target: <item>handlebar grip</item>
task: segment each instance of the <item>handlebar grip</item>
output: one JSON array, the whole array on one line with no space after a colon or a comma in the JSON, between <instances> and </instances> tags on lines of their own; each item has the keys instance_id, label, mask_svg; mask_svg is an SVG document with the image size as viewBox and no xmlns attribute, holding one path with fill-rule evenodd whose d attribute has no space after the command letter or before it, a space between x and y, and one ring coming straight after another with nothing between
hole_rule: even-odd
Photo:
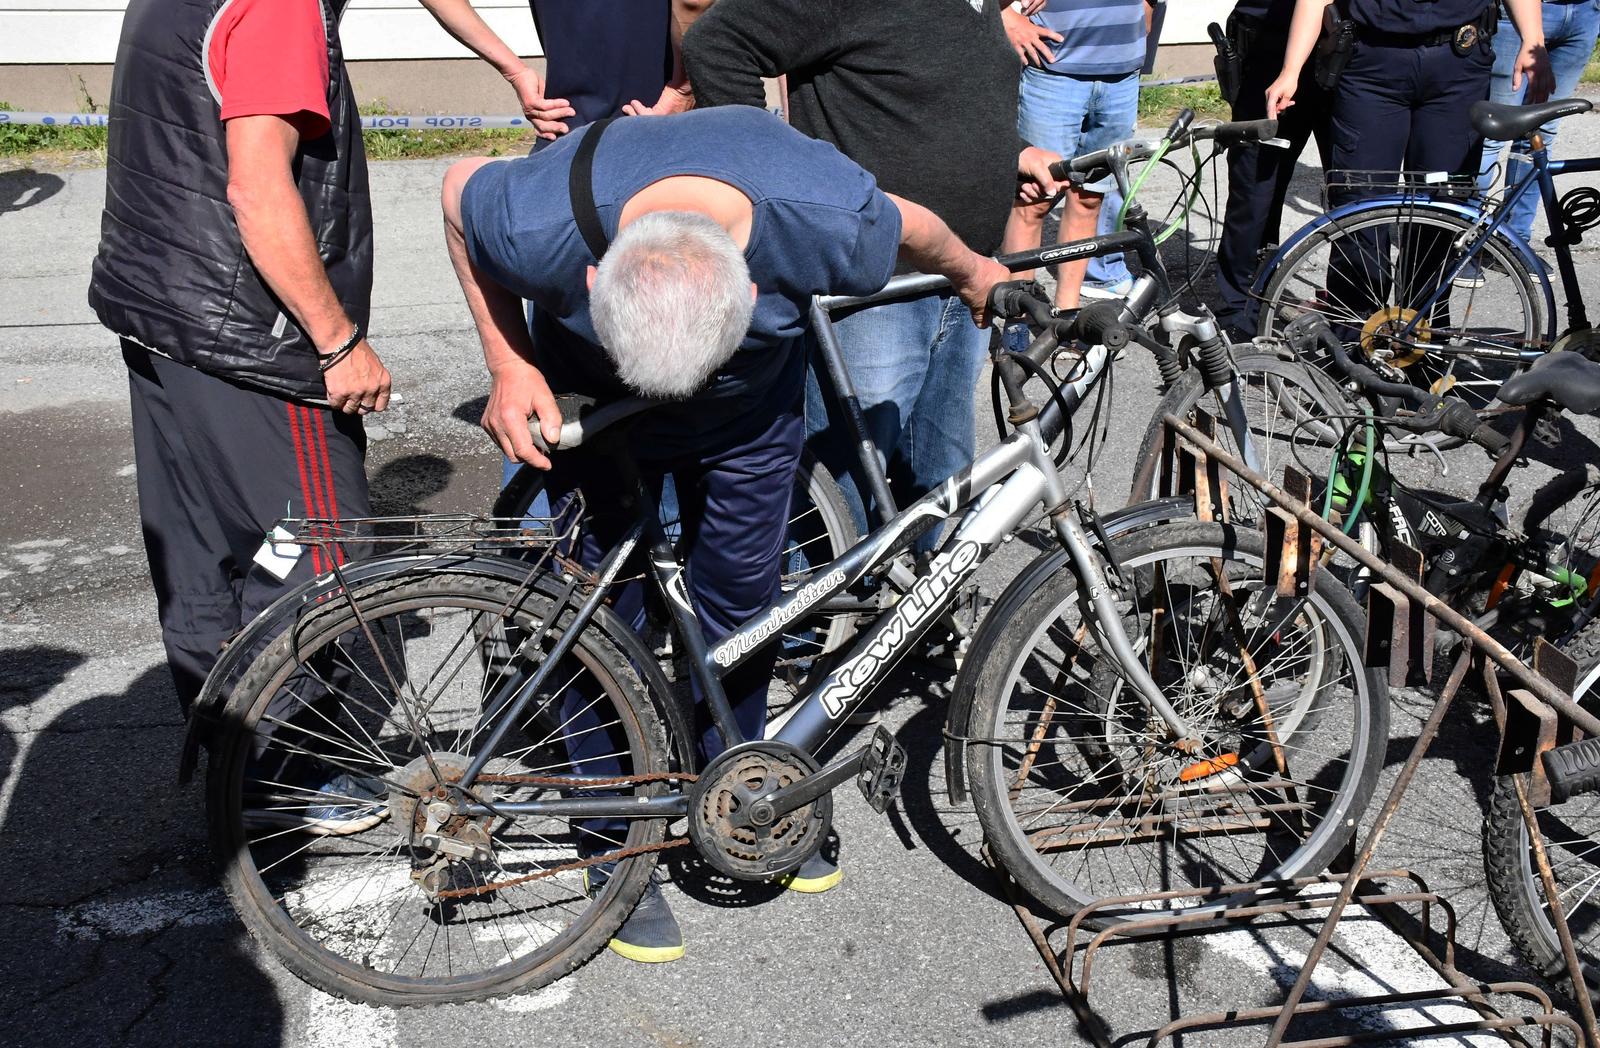
<instances>
[{"instance_id":1,"label":"handlebar grip","mask_svg":"<svg viewBox=\"0 0 1600 1048\"><path fill-rule=\"evenodd\" d=\"M568 426L581 420L583 413L593 408L596 403L595 398L574 394L560 394L555 398L564 429ZM543 454L550 455L554 449L566 446L560 436L553 447L544 440L538 420L530 420L530 436L533 444Z\"/></svg>"},{"instance_id":2,"label":"handlebar grip","mask_svg":"<svg viewBox=\"0 0 1600 1048\"><path fill-rule=\"evenodd\" d=\"M1234 122L1218 125L1211 136L1219 145L1228 146L1248 141L1258 142L1276 137L1278 132L1278 121L1274 119L1263 119L1259 120Z\"/></svg>"},{"instance_id":3,"label":"handlebar grip","mask_svg":"<svg viewBox=\"0 0 1600 1048\"><path fill-rule=\"evenodd\" d=\"M1128 344L1130 337L1126 326L1122 319L1124 304L1121 300L1104 300L1082 308L1073 323L1073 334L1078 340L1093 345L1101 345L1110 350L1120 349Z\"/></svg>"},{"instance_id":4,"label":"handlebar grip","mask_svg":"<svg viewBox=\"0 0 1600 1048\"><path fill-rule=\"evenodd\" d=\"M1591 792L1600 787L1600 739L1591 737L1550 749L1541 755L1550 790L1552 803L1563 803L1574 795Z\"/></svg>"},{"instance_id":5,"label":"handlebar grip","mask_svg":"<svg viewBox=\"0 0 1600 1048\"><path fill-rule=\"evenodd\" d=\"M1496 457L1502 454L1511 442L1511 438L1492 428L1489 423L1485 422L1476 427L1469 439Z\"/></svg>"},{"instance_id":6,"label":"handlebar grip","mask_svg":"<svg viewBox=\"0 0 1600 1048\"><path fill-rule=\"evenodd\" d=\"M1184 108L1175 118L1167 130L1165 138L1176 141L1186 134L1193 123L1196 115L1192 108Z\"/></svg>"}]
</instances>

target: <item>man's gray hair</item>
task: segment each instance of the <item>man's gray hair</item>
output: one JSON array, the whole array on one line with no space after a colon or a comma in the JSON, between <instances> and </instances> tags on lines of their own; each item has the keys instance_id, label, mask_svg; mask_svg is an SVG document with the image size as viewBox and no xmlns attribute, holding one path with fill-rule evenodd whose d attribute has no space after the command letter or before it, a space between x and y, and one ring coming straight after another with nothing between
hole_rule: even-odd
<instances>
[{"instance_id":1,"label":"man's gray hair","mask_svg":"<svg viewBox=\"0 0 1600 1048\"><path fill-rule=\"evenodd\" d=\"M629 223L613 241L599 265L590 296L590 312L597 335L626 385L648 397L683 399L697 392L737 349L748 330L753 312L750 274L742 252L722 227L705 215L689 212L652 212Z\"/></svg>"}]
</instances>

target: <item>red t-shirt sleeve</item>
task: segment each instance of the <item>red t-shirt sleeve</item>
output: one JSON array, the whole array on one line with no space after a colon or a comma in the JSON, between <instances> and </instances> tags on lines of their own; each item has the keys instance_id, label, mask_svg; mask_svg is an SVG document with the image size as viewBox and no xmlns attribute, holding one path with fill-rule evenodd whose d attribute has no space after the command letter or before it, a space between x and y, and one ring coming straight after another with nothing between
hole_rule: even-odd
<instances>
[{"instance_id":1,"label":"red t-shirt sleeve","mask_svg":"<svg viewBox=\"0 0 1600 1048\"><path fill-rule=\"evenodd\" d=\"M317 138L328 131L330 124L327 96L330 75L326 34L320 0L233 0L224 7L211 34L207 61L220 101L222 119L259 115L277 115L295 119L304 138Z\"/></svg>"}]
</instances>

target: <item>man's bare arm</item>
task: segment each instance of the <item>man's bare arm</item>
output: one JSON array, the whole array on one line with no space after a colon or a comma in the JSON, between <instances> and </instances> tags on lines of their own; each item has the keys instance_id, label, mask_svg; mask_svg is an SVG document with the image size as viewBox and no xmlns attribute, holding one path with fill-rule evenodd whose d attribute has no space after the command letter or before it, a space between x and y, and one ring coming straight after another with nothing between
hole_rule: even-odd
<instances>
[{"instance_id":1,"label":"man's bare arm","mask_svg":"<svg viewBox=\"0 0 1600 1048\"><path fill-rule=\"evenodd\" d=\"M1267 117L1273 118L1294 104L1294 98L1305 63L1310 59L1321 32L1323 12L1334 0L1298 0L1291 21L1283 66L1278 77L1266 90Z\"/></svg>"},{"instance_id":2,"label":"man's bare arm","mask_svg":"<svg viewBox=\"0 0 1600 1048\"><path fill-rule=\"evenodd\" d=\"M461 210L461 194L471 175L493 160L476 158L455 163L446 174L442 194L447 249L477 329L492 383L490 397L481 421L482 427L509 458L547 469L550 461L534 447L527 422L537 417L545 440L553 445L560 437L561 423L553 395L533 361L534 349L520 297L494 282L473 265L467 249Z\"/></svg>"},{"instance_id":3,"label":"man's bare arm","mask_svg":"<svg viewBox=\"0 0 1600 1048\"><path fill-rule=\"evenodd\" d=\"M887 194L900 212L902 224L900 256L922 272L939 274L947 277L980 326L987 326L986 305L989 292L995 284L1010 279L1010 272L993 259L978 254L966 246L936 214L919 204L891 194Z\"/></svg>"},{"instance_id":4,"label":"man's bare arm","mask_svg":"<svg viewBox=\"0 0 1600 1048\"><path fill-rule=\"evenodd\" d=\"M341 347L355 327L334 291L317 248L303 200L295 183L291 166L301 138L294 122L278 115L236 117L225 122L229 173L227 192L246 251L264 281L320 352L327 353ZM347 413L384 410L389 400L390 376L364 336L350 355L323 374L330 405Z\"/></svg>"}]
</instances>

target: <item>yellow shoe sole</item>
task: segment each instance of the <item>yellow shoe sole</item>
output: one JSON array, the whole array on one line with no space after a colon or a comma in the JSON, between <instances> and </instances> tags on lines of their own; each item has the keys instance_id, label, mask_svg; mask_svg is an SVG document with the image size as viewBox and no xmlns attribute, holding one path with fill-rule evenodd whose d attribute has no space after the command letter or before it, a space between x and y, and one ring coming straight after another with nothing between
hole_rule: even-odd
<instances>
[{"instance_id":1,"label":"yellow shoe sole","mask_svg":"<svg viewBox=\"0 0 1600 1048\"><path fill-rule=\"evenodd\" d=\"M683 945L663 947L645 947L627 943L613 937L608 943L608 949L628 960L640 963L665 963L681 959L686 953Z\"/></svg>"},{"instance_id":2,"label":"yellow shoe sole","mask_svg":"<svg viewBox=\"0 0 1600 1048\"><path fill-rule=\"evenodd\" d=\"M787 890L808 894L818 894L831 890L842 881L843 869L835 869L832 873L819 877L803 878L791 873L778 882Z\"/></svg>"}]
</instances>

